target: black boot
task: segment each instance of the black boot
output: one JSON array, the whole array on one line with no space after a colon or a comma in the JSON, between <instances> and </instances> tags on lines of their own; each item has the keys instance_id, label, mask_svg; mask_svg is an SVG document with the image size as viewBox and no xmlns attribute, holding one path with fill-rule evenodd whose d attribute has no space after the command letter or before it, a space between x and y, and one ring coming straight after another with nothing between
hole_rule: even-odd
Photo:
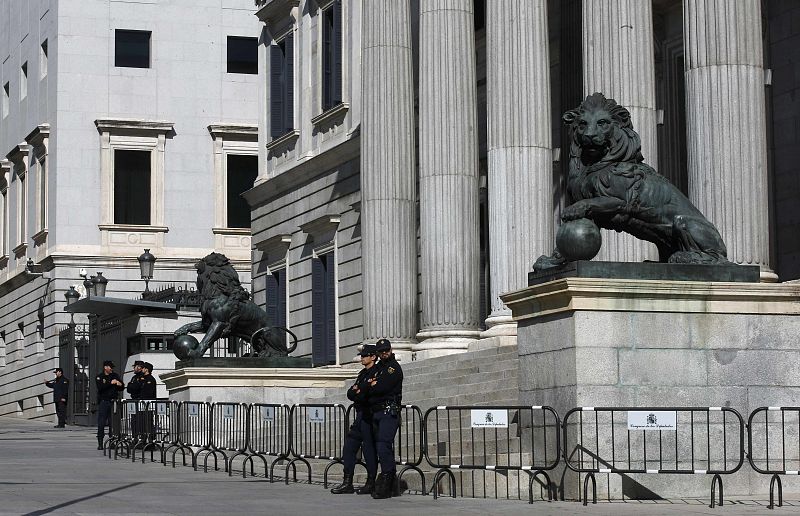
<instances>
[{"instance_id":1,"label":"black boot","mask_svg":"<svg viewBox=\"0 0 800 516\"><path fill-rule=\"evenodd\" d=\"M331 493L336 494L348 494L356 492L353 485L353 474L344 473L343 482L331 489Z\"/></svg>"},{"instance_id":2,"label":"black boot","mask_svg":"<svg viewBox=\"0 0 800 516\"><path fill-rule=\"evenodd\" d=\"M398 477L397 477L396 473L392 475L392 481L391 486L392 484L391 495L393 497L397 497L401 496L402 492Z\"/></svg>"},{"instance_id":3,"label":"black boot","mask_svg":"<svg viewBox=\"0 0 800 516\"><path fill-rule=\"evenodd\" d=\"M97 437L98 445L97 449L99 450L103 450L103 438Z\"/></svg>"},{"instance_id":4,"label":"black boot","mask_svg":"<svg viewBox=\"0 0 800 516\"><path fill-rule=\"evenodd\" d=\"M381 499L390 498L392 493L392 481L393 475L382 473L377 478L374 491L372 493L372 497L375 499Z\"/></svg>"},{"instance_id":5,"label":"black boot","mask_svg":"<svg viewBox=\"0 0 800 516\"><path fill-rule=\"evenodd\" d=\"M356 494L363 495L370 494L374 491L375 487L375 476L369 474L364 485L356 491Z\"/></svg>"}]
</instances>

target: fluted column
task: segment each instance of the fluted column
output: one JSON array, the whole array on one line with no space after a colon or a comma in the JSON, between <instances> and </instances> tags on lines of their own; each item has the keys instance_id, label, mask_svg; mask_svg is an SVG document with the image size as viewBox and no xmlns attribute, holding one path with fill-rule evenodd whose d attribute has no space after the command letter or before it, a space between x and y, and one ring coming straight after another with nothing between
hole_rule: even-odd
<instances>
[{"instance_id":1,"label":"fluted column","mask_svg":"<svg viewBox=\"0 0 800 516\"><path fill-rule=\"evenodd\" d=\"M516 326L511 317L511 311L499 299L500 294L527 286L527 275L534 260L542 254L550 254L553 249L553 173L551 131L550 68L546 0L495 0L487 11L487 84L489 237L491 283L491 313L486 322L488 329L482 336L516 335Z\"/></svg>"},{"instance_id":2,"label":"fluted column","mask_svg":"<svg viewBox=\"0 0 800 516\"><path fill-rule=\"evenodd\" d=\"M477 109L473 0L420 0L420 152L420 212L422 323L418 338L423 341L415 348L427 355L443 354L455 349L465 349L479 334L479 237Z\"/></svg>"},{"instance_id":3,"label":"fluted column","mask_svg":"<svg viewBox=\"0 0 800 516\"><path fill-rule=\"evenodd\" d=\"M719 230L727 246L728 258L736 263L761 265L763 280L777 279L769 267L768 191L764 79L760 0L685 0L683 5L687 112L688 187L690 199Z\"/></svg>"},{"instance_id":4,"label":"fluted column","mask_svg":"<svg viewBox=\"0 0 800 516\"><path fill-rule=\"evenodd\" d=\"M374 343L377 338L390 338L395 349L410 350L417 331L417 273L413 80L409 0L393 0L389 2L363 2L362 56L361 206L362 238L363 324L365 342Z\"/></svg>"},{"instance_id":5,"label":"fluted column","mask_svg":"<svg viewBox=\"0 0 800 516\"><path fill-rule=\"evenodd\" d=\"M583 0L583 25L584 29L583 58L584 94L588 95L595 92L601 92L608 98L612 98L629 110L634 128L641 136L643 154L646 164L658 168L656 121L654 46L652 7L651 1L635 0ZM596 259L610 261L642 261L646 259L659 259L655 246L625 233L603 230L603 245Z\"/></svg>"}]
</instances>

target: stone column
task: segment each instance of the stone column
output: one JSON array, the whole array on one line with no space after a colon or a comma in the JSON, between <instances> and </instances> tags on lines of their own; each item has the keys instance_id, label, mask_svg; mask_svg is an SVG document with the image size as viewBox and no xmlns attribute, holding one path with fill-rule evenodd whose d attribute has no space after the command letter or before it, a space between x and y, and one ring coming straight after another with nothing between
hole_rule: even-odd
<instances>
[{"instance_id":1,"label":"stone column","mask_svg":"<svg viewBox=\"0 0 800 516\"><path fill-rule=\"evenodd\" d=\"M646 163L657 169L657 150L655 86L654 43L651 2L639 0L583 0L583 70L585 95L600 92L624 106L630 111L634 129L641 135L642 151ZM642 261L646 259L658 260L656 246L625 233L603 230L603 245L596 259L608 261Z\"/></svg>"},{"instance_id":2,"label":"stone column","mask_svg":"<svg viewBox=\"0 0 800 516\"><path fill-rule=\"evenodd\" d=\"M395 349L410 351L417 331L417 281L416 206L413 78L409 0L394 0L390 2L367 2L363 3L362 64L361 195L363 307L364 342L374 343L378 338L390 338Z\"/></svg>"},{"instance_id":3,"label":"stone column","mask_svg":"<svg viewBox=\"0 0 800 516\"><path fill-rule=\"evenodd\" d=\"M420 0L420 85L419 89L420 115L420 218L422 317L421 330L417 337L425 341L414 347L425 356L438 355L465 348L479 336L479 216L476 72L473 0Z\"/></svg>"},{"instance_id":4,"label":"stone column","mask_svg":"<svg viewBox=\"0 0 800 516\"><path fill-rule=\"evenodd\" d=\"M511 311L500 299L500 294L526 287L531 264L539 255L552 253L553 247L553 174L551 130L550 66L546 0L495 0L487 11L487 76L489 224L491 287L491 313L486 322L488 330L481 336L516 335L516 326L511 317Z\"/></svg>"},{"instance_id":5,"label":"stone column","mask_svg":"<svg viewBox=\"0 0 800 516\"><path fill-rule=\"evenodd\" d=\"M688 187L690 199L719 230L727 246L728 258L735 263L761 265L762 279L775 281L777 277L769 268L768 191L764 78L761 17L761 2L757 0L683 0L687 113Z\"/></svg>"}]
</instances>

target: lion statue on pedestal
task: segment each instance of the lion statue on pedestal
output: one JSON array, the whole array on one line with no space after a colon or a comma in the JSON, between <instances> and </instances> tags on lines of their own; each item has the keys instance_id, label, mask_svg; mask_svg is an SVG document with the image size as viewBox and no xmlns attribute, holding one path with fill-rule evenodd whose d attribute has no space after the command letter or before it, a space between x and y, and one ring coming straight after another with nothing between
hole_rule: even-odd
<instances>
[{"instance_id":1,"label":"lion statue on pedestal","mask_svg":"<svg viewBox=\"0 0 800 516\"><path fill-rule=\"evenodd\" d=\"M201 358L217 339L228 337L236 337L251 343L252 356L286 356L297 347L297 337L285 327L272 327L268 315L250 299L250 295L240 284L238 275L227 257L220 253L213 252L197 262L197 287L202 299L200 308L201 320L184 325L174 332L175 337L179 337L193 333L205 332L203 339L199 343L193 338L181 340L180 345L177 338L174 352L179 359ZM287 345L287 335L292 337L292 345Z\"/></svg>"},{"instance_id":2,"label":"lion statue on pedestal","mask_svg":"<svg viewBox=\"0 0 800 516\"><path fill-rule=\"evenodd\" d=\"M599 93L588 96L579 107L564 114L563 121L569 126L570 140L570 158L566 188L573 202L564 209L558 242L570 242L569 230L561 231L573 221L588 219L601 228L627 232L638 238L654 243L658 249L660 262L702 264L728 264L726 246L716 227L696 208L682 192L651 167L643 163L640 138L633 128L628 110ZM567 261L577 259L557 245L553 255L540 257L534 265L534 272L561 266ZM592 255L581 259L591 259L599 248L599 243Z\"/></svg>"}]
</instances>

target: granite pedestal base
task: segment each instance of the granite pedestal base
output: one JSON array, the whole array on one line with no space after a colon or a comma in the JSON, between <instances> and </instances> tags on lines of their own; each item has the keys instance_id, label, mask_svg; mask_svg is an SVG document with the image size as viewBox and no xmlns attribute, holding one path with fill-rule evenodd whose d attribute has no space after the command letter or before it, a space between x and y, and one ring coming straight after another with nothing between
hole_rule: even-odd
<instances>
[{"instance_id":1,"label":"granite pedestal base","mask_svg":"<svg viewBox=\"0 0 800 516\"><path fill-rule=\"evenodd\" d=\"M735 408L745 418L758 406L800 406L800 285L794 284L617 279L568 277L536 285L502 296L518 324L519 376L520 400L523 405L551 405L563 416L572 407L718 406ZM598 493L611 493L612 498L641 495L665 497L709 496L711 476L651 475L632 475L598 474ZM746 463L738 473L724 477L725 495L766 495L770 477L755 474ZM563 480L567 497L577 497L579 475L567 472ZM784 479L784 489L788 492L800 491L796 478ZM575 427L567 431L574 447Z\"/></svg>"}]
</instances>

